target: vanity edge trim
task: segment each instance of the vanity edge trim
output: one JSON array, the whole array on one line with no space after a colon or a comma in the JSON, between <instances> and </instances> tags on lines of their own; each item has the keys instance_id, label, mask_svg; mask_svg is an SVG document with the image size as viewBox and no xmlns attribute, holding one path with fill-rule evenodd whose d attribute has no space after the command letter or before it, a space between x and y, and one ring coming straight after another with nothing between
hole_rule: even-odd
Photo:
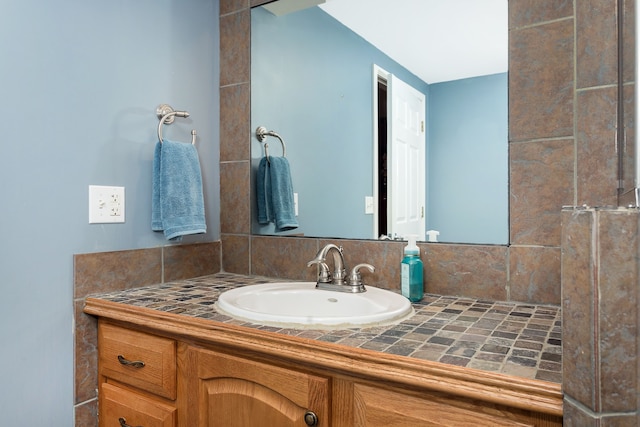
<instances>
[{"instance_id":1,"label":"vanity edge trim","mask_svg":"<svg viewBox=\"0 0 640 427\"><path fill-rule=\"evenodd\" d=\"M255 352L304 365L308 365L370 380L380 380L414 387L418 387L463 397L556 416L563 416L563 396L560 384L512 376L425 360L409 359L370 350L348 347L336 344L266 331L204 319L176 314L89 297L85 302L84 313L130 324L175 336L223 346L235 349Z\"/></svg>"}]
</instances>

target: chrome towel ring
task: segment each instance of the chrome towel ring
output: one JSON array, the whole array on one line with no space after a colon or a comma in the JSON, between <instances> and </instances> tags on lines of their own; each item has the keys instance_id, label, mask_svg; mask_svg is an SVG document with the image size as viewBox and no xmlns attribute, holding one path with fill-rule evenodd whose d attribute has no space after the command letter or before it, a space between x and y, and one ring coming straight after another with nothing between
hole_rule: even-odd
<instances>
[{"instance_id":1,"label":"chrome towel ring","mask_svg":"<svg viewBox=\"0 0 640 427\"><path fill-rule=\"evenodd\" d=\"M157 117L160 119L157 132L158 134L158 139L161 144L163 142L162 133L162 125L165 124L169 125L174 122L175 117L180 117L185 118L189 117L189 113L186 111L177 111L167 104L162 104L157 107L156 112ZM191 131L192 139L191 144L195 145L197 133L195 129Z\"/></svg>"},{"instance_id":2,"label":"chrome towel ring","mask_svg":"<svg viewBox=\"0 0 640 427\"><path fill-rule=\"evenodd\" d=\"M265 127L261 126L256 129L256 137L260 142L264 142L267 136L271 136L276 138L280 140L282 147L282 157L286 157L286 147L284 142L281 136L277 133L273 131L268 131ZM268 147L268 143L264 143L265 153L265 157L269 160Z\"/></svg>"}]
</instances>

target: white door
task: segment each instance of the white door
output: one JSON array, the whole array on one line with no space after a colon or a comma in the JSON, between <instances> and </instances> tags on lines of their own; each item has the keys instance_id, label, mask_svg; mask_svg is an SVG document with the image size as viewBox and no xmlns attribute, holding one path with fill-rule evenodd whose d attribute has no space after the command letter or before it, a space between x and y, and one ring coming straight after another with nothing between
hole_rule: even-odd
<instances>
[{"instance_id":1,"label":"white door","mask_svg":"<svg viewBox=\"0 0 640 427\"><path fill-rule=\"evenodd\" d=\"M419 240L423 240L425 236L425 146L426 142L425 133L425 96L392 74L390 81L388 101L390 105L389 136L390 146L388 152L388 171L391 183L388 198L389 207L388 230L392 235L406 238L407 235L414 234Z\"/></svg>"}]
</instances>

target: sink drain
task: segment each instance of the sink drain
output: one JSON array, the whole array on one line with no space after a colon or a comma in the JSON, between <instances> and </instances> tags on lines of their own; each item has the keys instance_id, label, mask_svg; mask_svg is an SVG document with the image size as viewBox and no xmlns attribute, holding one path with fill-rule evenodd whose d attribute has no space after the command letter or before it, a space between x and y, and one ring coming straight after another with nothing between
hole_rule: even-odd
<instances>
[{"instance_id":1,"label":"sink drain","mask_svg":"<svg viewBox=\"0 0 640 427\"><path fill-rule=\"evenodd\" d=\"M338 299L334 298L328 298L328 301L331 302L338 302Z\"/></svg>"}]
</instances>

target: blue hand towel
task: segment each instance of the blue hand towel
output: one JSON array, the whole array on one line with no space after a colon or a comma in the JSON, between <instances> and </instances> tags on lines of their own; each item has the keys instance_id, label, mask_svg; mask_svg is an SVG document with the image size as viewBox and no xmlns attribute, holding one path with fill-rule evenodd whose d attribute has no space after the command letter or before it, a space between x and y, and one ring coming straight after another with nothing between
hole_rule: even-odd
<instances>
[{"instance_id":1,"label":"blue hand towel","mask_svg":"<svg viewBox=\"0 0 640 427\"><path fill-rule=\"evenodd\" d=\"M267 214L272 215L277 229L281 231L291 230L298 227L298 223L295 216L294 203L293 188L289 164L287 158L270 156L267 165L269 173L268 185L265 186L266 190L271 192L271 210L267 202ZM269 197L267 192L267 198Z\"/></svg>"},{"instance_id":2,"label":"blue hand towel","mask_svg":"<svg viewBox=\"0 0 640 427\"><path fill-rule=\"evenodd\" d=\"M157 142L154 154L152 198L152 231L164 231L165 238L169 240L178 238L184 235L206 233L206 227L202 181L199 159L195 146L192 144L170 141L164 138L163 143Z\"/></svg>"}]
</instances>

